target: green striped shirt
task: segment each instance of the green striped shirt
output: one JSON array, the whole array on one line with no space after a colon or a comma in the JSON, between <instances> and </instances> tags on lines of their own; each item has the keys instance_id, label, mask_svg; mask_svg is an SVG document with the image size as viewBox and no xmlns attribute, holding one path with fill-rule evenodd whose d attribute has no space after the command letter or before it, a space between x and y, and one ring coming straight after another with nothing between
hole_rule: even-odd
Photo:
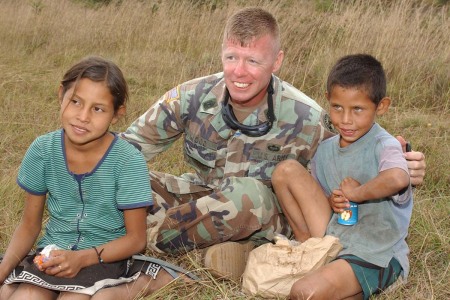
<instances>
[{"instance_id":1,"label":"green striped shirt","mask_svg":"<svg viewBox=\"0 0 450 300\"><path fill-rule=\"evenodd\" d=\"M142 154L132 145L116 136L107 151L92 172L84 174L74 174L68 170L64 148L64 130L58 130L39 137L33 142L27 151L20 167L17 182L27 192L37 195L47 195L47 207L49 214L49 219L43 236L38 243L38 248L51 244L55 244L64 249L83 249L102 244L118 238L125 235L125 230L123 210L150 206L153 202L147 166Z\"/></svg>"}]
</instances>

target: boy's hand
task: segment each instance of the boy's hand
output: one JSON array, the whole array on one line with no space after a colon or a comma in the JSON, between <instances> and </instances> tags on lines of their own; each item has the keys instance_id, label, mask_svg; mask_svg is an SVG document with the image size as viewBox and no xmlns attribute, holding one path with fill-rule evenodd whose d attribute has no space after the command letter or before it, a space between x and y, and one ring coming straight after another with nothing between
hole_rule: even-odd
<instances>
[{"instance_id":1,"label":"boy's hand","mask_svg":"<svg viewBox=\"0 0 450 300\"><path fill-rule=\"evenodd\" d=\"M350 177L345 177L347 178L344 178L340 185L340 188L344 195L347 201L353 201L356 197L357 189L361 184L357 181L354 179Z\"/></svg>"},{"instance_id":2,"label":"boy's hand","mask_svg":"<svg viewBox=\"0 0 450 300\"><path fill-rule=\"evenodd\" d=\"M328 199L330 205L334 212L339 213L343 212L345 208L351 207L350 206L349 201L346 199L342 191L338 189L332 191L332 193Z\"/></svg>"}]
</instances>

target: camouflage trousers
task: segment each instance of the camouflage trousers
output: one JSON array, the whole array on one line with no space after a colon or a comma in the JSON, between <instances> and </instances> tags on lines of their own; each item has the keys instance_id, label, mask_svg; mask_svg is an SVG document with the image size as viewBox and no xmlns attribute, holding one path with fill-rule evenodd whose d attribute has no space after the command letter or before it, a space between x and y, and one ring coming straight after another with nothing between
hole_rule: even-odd
<instances>
[{"instance_id":1,"label":"camouflage trousers","mask_svg":"<svg viewBox=\"0 0 450 300\"><path fill-rule=\"evenodd\" d=\"M171 253L176 253L189 251L195 248L203 248L226 241L253 240L257 245L273 240L274 234L279 233L290 236L291 230L286 219L272 190L256 179L245 177L228 177L216 188L211 188L194 184L181 178L168 174L156 172L150 172L151 184L153 191L154 204L147 217L147 244L150 249L160 252ZM173 183L177 184L177 193L173 192Z\"/></svg>"}]
</instances>

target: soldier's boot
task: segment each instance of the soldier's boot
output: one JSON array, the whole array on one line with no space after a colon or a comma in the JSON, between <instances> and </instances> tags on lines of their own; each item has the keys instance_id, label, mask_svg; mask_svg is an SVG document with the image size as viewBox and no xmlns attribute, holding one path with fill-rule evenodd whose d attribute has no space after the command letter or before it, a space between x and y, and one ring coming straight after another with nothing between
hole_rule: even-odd
<instances>
[{"instance_id":1,"label":"soldier's boot","mask_svg":"<svg viewBox=\"0 0 450 300\"><path fill-rule=\"evenodd\" d=\"M255 246L250 240L245 242L226 242L214 245L207 248L203 251L203 262L205 266L210 272L214 276L218 278L227 278L239 282L240 279L245 269L249 253Z\"/></svg>"}]
</instances>

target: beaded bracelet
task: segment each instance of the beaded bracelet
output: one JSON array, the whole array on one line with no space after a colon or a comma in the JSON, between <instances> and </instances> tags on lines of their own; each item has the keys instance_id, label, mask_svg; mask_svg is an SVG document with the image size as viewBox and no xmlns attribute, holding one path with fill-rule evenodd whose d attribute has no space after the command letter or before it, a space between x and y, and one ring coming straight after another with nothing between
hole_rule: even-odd
<instances>
[{"instance_id":1,"label":"beaded bracelet","mask_svg":"<svg viewBox=\"0 0 450 300\"><path fill-rule=\"evenodd\" d=\"M98 260L100 264L103 264L104 262L102 258L101 259L101 255L104 250L104 248L99 252L95 246L91 247L94 249L98 257Z\"/></svg>"}]
</instances>

